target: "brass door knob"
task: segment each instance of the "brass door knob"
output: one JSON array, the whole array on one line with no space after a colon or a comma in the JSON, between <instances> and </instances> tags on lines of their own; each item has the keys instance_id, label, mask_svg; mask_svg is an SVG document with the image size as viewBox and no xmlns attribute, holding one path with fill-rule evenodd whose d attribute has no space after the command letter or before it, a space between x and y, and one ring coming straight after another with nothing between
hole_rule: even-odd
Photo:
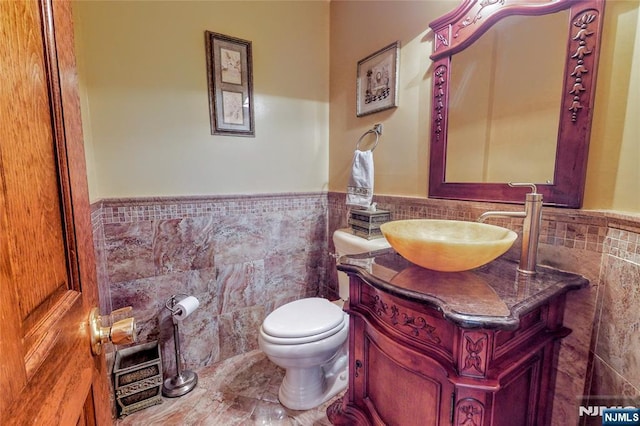
<instances>
[{"instance_id":1,"label":"brass door knob","mask_svg":"<svg viewBox=\"0 0 640 426\"><path fill-rule=\"evenodd\" d=\"M135 342L136 338L136 328L135 319L131 317L120 320L108 327L102 326L102 318L99 314L99 308L95 307L91 311L89 317L89 326L91 338L91 348L94 355L100 355L102 352L102 344L109 342L118 345L126 344ZM131 311L130 306L113 312L111 318L121 313Z\"/></svg>"}]
</instances>

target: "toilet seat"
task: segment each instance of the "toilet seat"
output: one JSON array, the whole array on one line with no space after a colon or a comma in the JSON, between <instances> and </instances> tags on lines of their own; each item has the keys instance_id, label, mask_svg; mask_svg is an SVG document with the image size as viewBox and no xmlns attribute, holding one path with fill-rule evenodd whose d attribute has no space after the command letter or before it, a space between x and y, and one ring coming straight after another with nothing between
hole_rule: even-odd
<instances>
[{"instance_id":1,"label":"toilet seat","mask_svg":"<svg viewBox=\"0 0 640 426\"><path fill-rule=\"evenodd\" d=\"M260 331L260 337L266 342L276 345L280 345L284 346L289 345L301 345L307 343L312 343L321 341L330 337L338 333L345 328L348 327L348 321L346 320L338 326L321 334L295 338L283 338L271 336L265 332L261 326Z\"/></svg>"},{"instance_id":2,"label":"toilet seat","mask_svg":"<svg viewBox=\"0 0 640 426\"><path fill-rule=\"evenodd\" d=\"M316 341L326 338L338 332L347 325L346 314L336 305L323 298L306 298L283 305L275 310L265 318L261 328L262 337L266 340L276 344L298 344Z\"/></svg>"}]
</instances>

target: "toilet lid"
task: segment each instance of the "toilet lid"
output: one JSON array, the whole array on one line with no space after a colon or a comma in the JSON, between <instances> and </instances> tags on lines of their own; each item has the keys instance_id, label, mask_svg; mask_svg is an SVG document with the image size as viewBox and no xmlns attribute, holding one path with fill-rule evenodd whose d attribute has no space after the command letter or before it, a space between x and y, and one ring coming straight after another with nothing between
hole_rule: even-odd
<instances>
[{"instance_id":1,"label":"toilet lid","mask_svg":"<svg viewBox=\"0 0 640 426\"><path fill-rule=\"evenodd\" d=\"M341 325L344 320L344 312L336 305L323 298L306 298L283 305L275 310L264 320L262 328L270 336L286 338L293 338L311 336L326 332Z\"/></svg>"}]
</instances>

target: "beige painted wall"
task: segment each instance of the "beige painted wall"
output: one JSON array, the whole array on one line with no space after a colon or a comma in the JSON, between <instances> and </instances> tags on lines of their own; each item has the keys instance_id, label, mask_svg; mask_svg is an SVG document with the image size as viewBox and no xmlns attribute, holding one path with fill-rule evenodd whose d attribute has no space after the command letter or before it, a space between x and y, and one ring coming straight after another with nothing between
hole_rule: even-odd
<instances>
[{"instance_id":1,"label":"beige painted wall","mask_svg":"<svg viewBox=\"0 0 640 426\"><path fill-rule=\"evenodd\" d=\"M77 1L74 6L83 118L87 150L91 200L118 197L229 194L319 191L326 188L328 179L329 1L294 2L256 1L229 2L205 1ZM212 136L210 132L204 40L205 29L252 41L256 138Z\"/></svg>"},{"instance_id":2,"label":"beige painted wall","mask_svg":"<svg viewBox=\"0 0 640 426\"><path fill-rule=\"evenodd\" d=\"M348 180L355 145L359 137L376 123L383 123L383 134L374 154L375 172L374 193L381 194L426 197L427 191L429 114L431 89L429 76L431 62L428 56L432 50L431 38L427 36L428 23L434 18L450 10L453 3L440 1L331 1L331 55L330 152L329 189L337 191L345 191ZM356 82L357 62L396 40L400 40L399 107L356 118Z\"/></svg>"},{"instance_id":3,"label":"beige painted wall","mask_svg":"<svg viewBox=\"0 0 640 426\"><path fill-rule=\"evenodd\" d=\"M345 191L355 144L360 135L375 123L384 123L384 133L375 154L375 194L402 195L425 198L427 194L429 119L431 85L429 56L432 51L432 35L428 30L428 22L458 6L459 0L421 1L338 1L331 2L331 76L329 189L337 191ZM640 142L639 117L640 99L640 55L639 16L640 0L619 0L606 2L605 27L597 89L584 205L584 209L607 209L640 213ZM357 118L355 114L355 80L357 61L395 40L401 40L399 108Z\"/></svg>"},{"instance_id":4,"label":"beige painted wall","mask_svg":"<svg viewBox=\"0 0 640 426\"><path fill-rule=\"evenodd\" d=\"M260 193L328 190L345 191L356 140L376 123L384 123L384 132L375 154L375 193L426 198L427 191L431 61L427 58L432 51L428 22L456 7L458 0L401 1L231 2L181 0L164 2L75 2L74 7L78 32L78 48L91 200L110 197ZM640 212L640 120L636 120L640 107L640 0L607 1L604 33L586 185L584 208ZM256 138L210 136L207 101L203 33L206 29L253 41L256 126ZM401 41L399 107L358 118L355 114L355 81L357 61L396 40Z\"/></svg>"},{"instance_id":5,"label":"beige painted wall","mask_svg":"<svg viewBox=\"0 0 640 426\"><path fill-rule=\"evenodd\" d=\"M599 70L586 184L584 209L608 209L640 213L640 119L640 38L640 0L616 0L606 2L604 29Z\"/></svg>"}]
</instances>

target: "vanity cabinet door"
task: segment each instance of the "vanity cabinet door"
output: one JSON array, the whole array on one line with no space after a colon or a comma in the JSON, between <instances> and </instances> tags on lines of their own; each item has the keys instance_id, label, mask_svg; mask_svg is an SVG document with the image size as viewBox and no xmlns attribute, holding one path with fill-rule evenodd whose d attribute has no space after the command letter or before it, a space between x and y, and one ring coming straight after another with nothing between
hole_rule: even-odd
<instances>
[{"instance_id":1,"label":"vanity cabinet door","mask_svg":"<svg viewBox=\"0 0 640 426\"><path fill-rule=\"evenodd\" d=\"M448 379L446 370L432 359L411 349L399 345L388 336L360 318L356 318L358 333L352 366L355 366L352 385L355 395L355 404L370 417L373 424L379 425L424 426L452 424L452 401L454 393L454 387Z\"/></svg>"}]
</instances>

